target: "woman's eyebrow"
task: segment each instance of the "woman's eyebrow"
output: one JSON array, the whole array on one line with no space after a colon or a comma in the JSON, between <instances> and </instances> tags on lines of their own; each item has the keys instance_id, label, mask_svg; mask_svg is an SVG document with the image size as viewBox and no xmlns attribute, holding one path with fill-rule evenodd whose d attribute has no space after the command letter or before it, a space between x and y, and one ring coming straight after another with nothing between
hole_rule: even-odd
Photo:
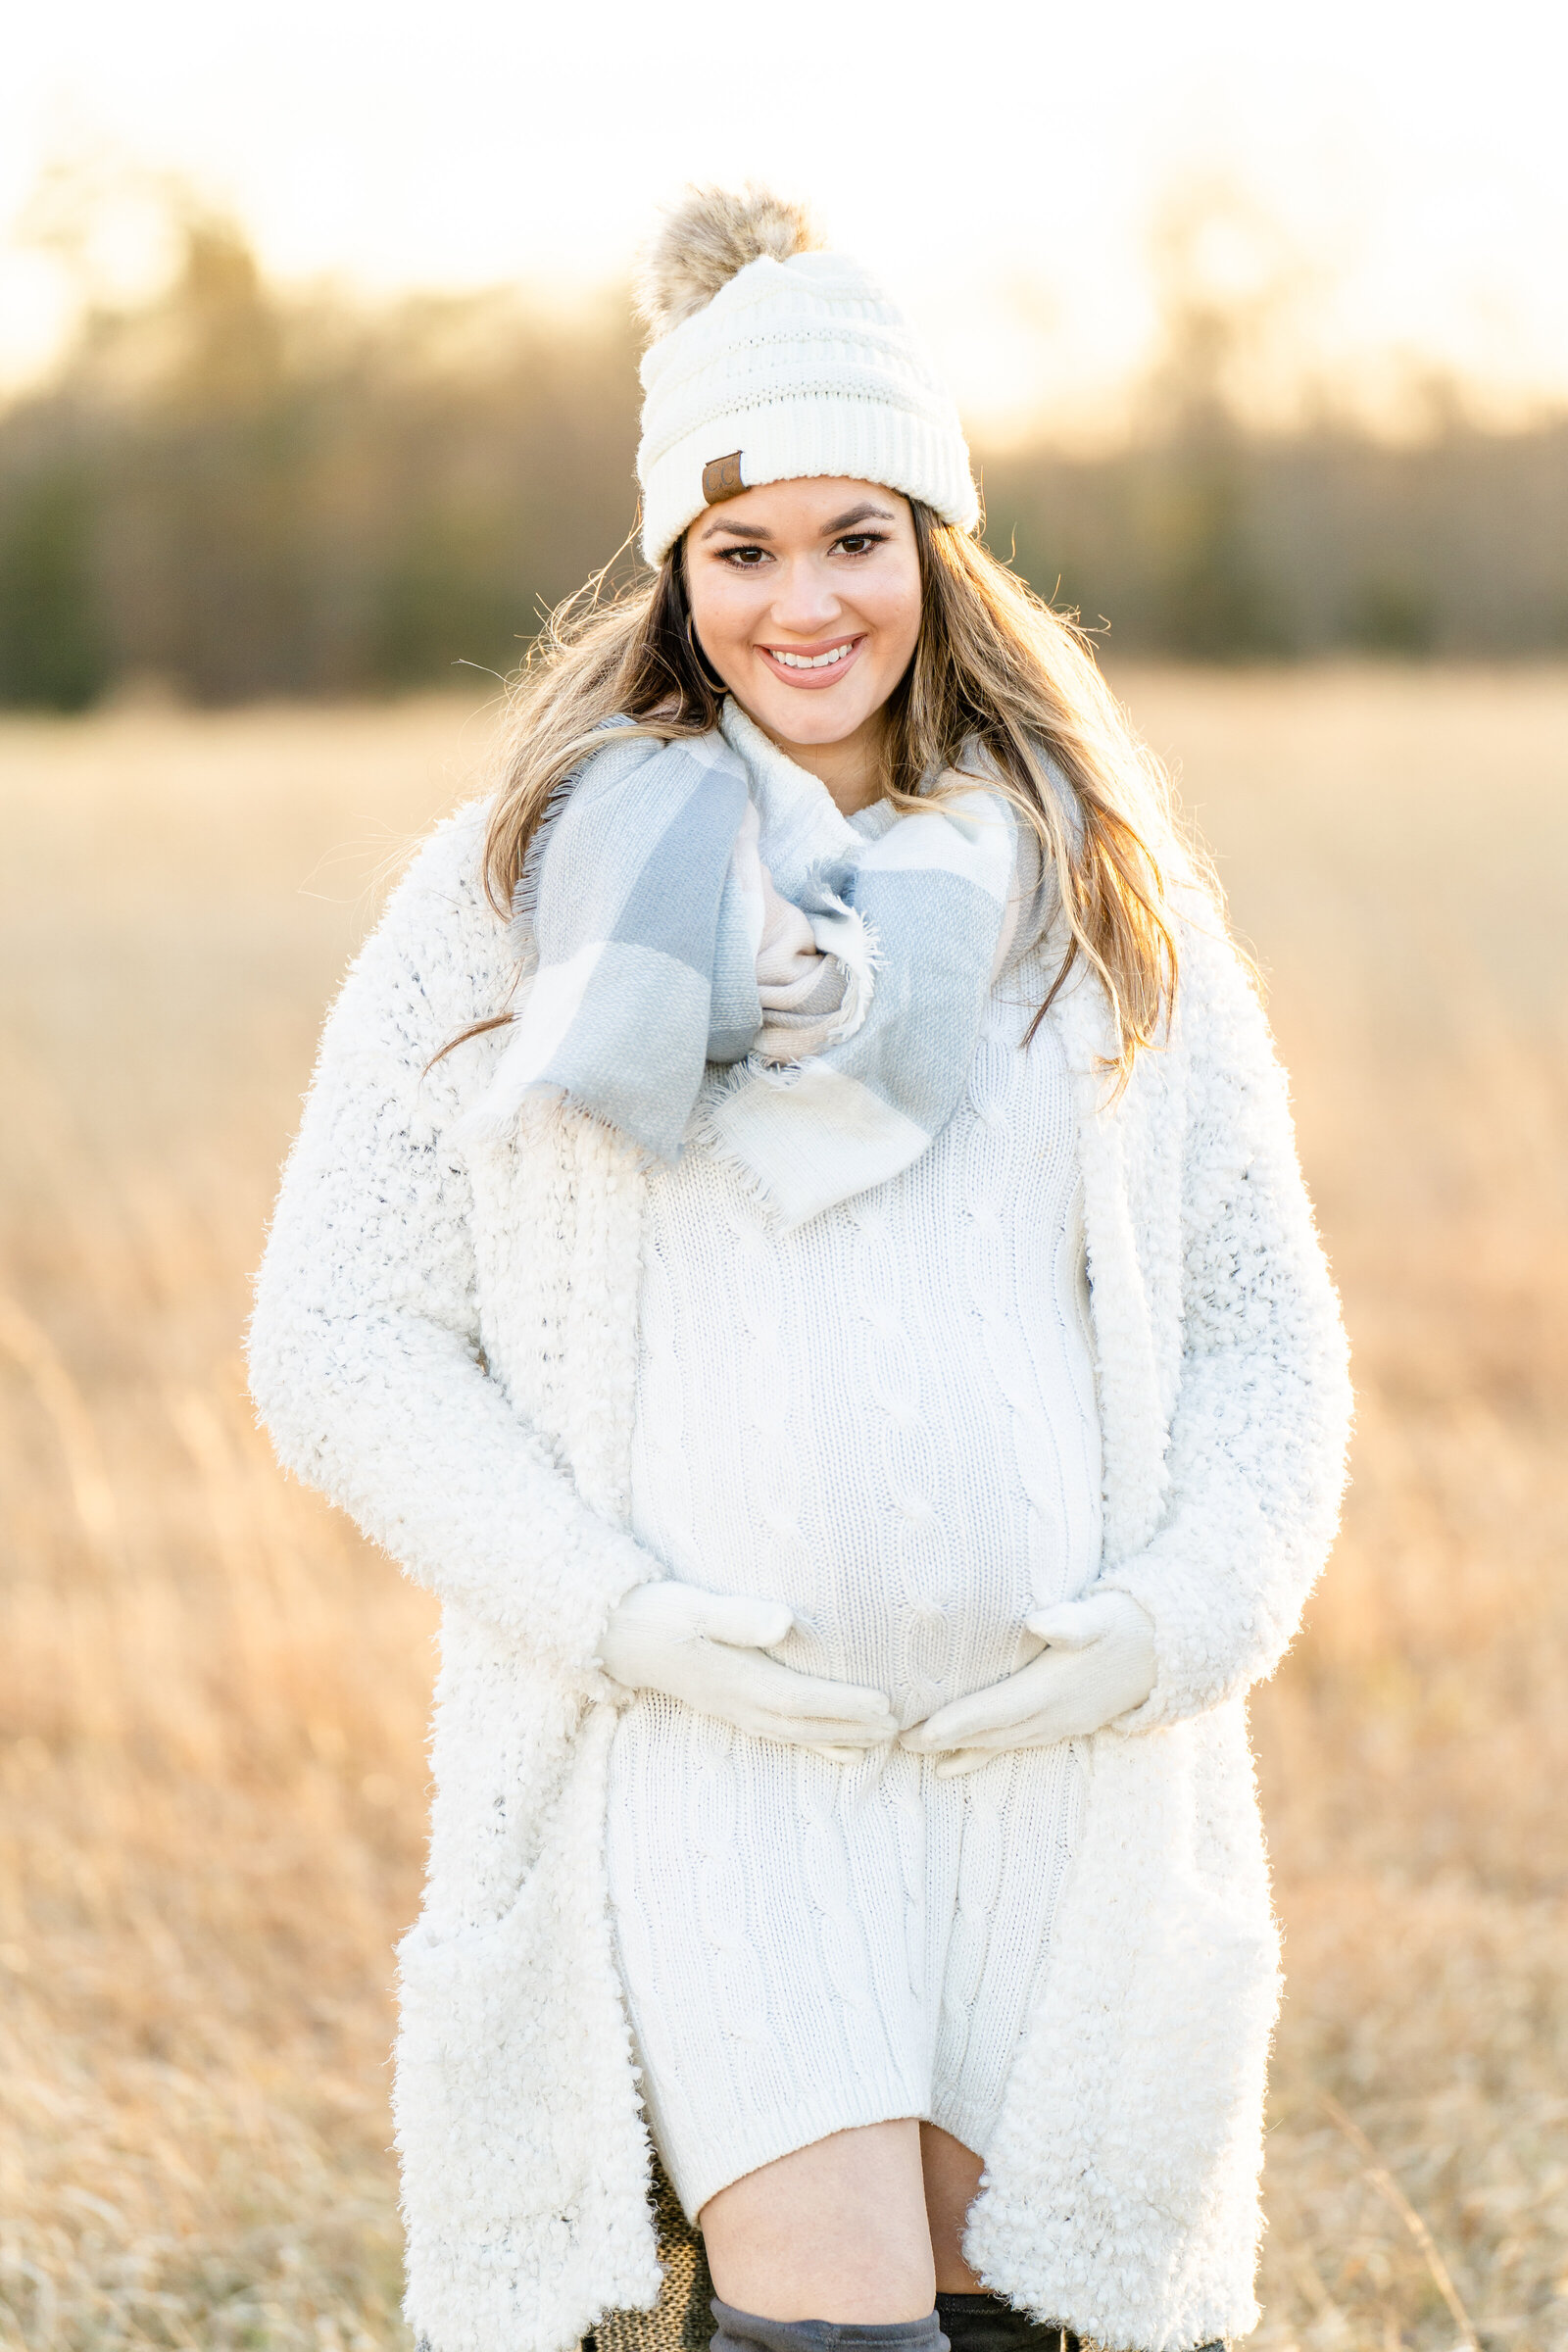
<instances>
[{"instance_id":1,"label":"woman's eyebrow","mask_svg":"<svg viewBox=\"0 0 1568 2352\"><path fill-rule=\"evenodd\" d=\"M848 529L858 522L873 517L890 520L896 520L894 514L868 501L852 508L824 527L823 535L837 534Z\"/></svg>"},{"instance_id":2,"label":"woman's eyebrow","mask_svg":"<svg viewBox=\"0 0 1568 2352\"><path fill-rule=\"evenodd\" d=\"M823 526L820 536L834 536L866 519L875 518L893 521L897 516L891 512L867 500L849 510ZM719 516L709 523L700 536L704 542L717 533L726 532L737 538L752 542L770 541L775 535L765 527L758 525L748 526Z\"/></svg>"}]
</instances>

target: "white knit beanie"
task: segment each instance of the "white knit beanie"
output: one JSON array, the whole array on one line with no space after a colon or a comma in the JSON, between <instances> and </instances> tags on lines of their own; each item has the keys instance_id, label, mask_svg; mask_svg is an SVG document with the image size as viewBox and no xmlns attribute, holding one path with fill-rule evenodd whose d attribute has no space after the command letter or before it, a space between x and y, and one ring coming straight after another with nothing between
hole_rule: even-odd
<instances>
[{"instance_id":1,"label":"white knit beanie","mask_svg":"<svg viewBox=\"0 0 1568 2352\"><path fill-rule=\"evenodd\" d=\"M803 212L750 187L744 195L694 188L667 218L639 276L639 306L656 332L640 368L645 394L637 467L643 502L642 547L655 566L704 508L752 487L813 475L875 482L928 505L942 519L967 529L978 521L979 506L957 410L903 318L862 268L847 256L816 249Z\"/></svg>"}]
</instances>

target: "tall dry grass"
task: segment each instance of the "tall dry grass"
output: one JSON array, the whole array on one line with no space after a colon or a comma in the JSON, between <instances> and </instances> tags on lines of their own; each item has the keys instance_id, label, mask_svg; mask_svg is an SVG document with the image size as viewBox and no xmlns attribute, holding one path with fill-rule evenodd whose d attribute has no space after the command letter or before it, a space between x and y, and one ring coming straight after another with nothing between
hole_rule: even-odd
<instances>
[{"instance_id":1,"label":"tall dry grass","mask_svg":"<svg viewBox=\"0 0 1568 2352\"><path fill-rule=\"evenodd\" d=\"M5 1170L0 1234L4 1610L0 2311L6 2343L70 2352L117 2345L362 2348L402 2343L386 2073L392 1942L417 1898L433 1611L313 1498L280 1482L251 1425L237 1355L247 1282L323 1002L402 845L469 788L485 729L451 703L385 710L194 717L132 712L2 728ZM1568 1123L1559 901L1568 864L1568 676L1332 673L1218 678L1147 671L1121 680L1219 853L1239 924L1260 954L1297 1089L1302 1143L1357 1347L1361 1425L1348 1529L1299 1646L1254 1713L1291 1968L1270 2134L1267 2352L1480 2343L1531 2352L1568 2343L1567 1602L1560 1573L1568 1504L1559 1432L1568 1380Z\"/></svg>"}]
</instances>

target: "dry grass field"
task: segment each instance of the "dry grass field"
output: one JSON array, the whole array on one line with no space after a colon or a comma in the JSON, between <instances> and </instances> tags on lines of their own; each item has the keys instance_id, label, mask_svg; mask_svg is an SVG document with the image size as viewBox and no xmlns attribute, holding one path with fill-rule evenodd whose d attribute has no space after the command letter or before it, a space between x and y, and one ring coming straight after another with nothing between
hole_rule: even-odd
<instances>
[{"instance_id":1,"label":"dry grass field","mask_svg":"<svg viewBox=\"0 0 1568 2352\"><path fill-rule=\"evenodd\" d=\"M34 2352L184 2345L348 2352L402 2344L386 2070L392 1944L417 1899L433 1608L322 1506L279 1479L251 1424L238 1358L247 1283L324 1000L410 837L474 787L488 723L454 702L386 710L191 716L141 711L1 725L4 1185L0 1198L0 1472L4 1493L0 1881L0 2342ZM1262 2352L1568 2346L1568 1102L1562 900L1568 869L1568 673L1128 673L1119 681L1216 850L1295 1075L1302 1145L1357 1348L1360 1425L1348 1527L1297 1651L1253 1710L1291 1972L1274 2082Z\"/></svg>"}]
</instances>

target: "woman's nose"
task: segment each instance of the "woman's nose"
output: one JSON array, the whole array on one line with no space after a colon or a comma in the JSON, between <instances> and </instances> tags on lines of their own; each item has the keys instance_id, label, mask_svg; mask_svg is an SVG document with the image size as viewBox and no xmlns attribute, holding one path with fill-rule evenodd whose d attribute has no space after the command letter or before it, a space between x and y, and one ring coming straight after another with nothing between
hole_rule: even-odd
<instances>
[{"instance_id":1,"label":"woman's nose","mask_svg":"<svg viewBox=\"0 0 1568 2352\"><path fill-rule=\"evenodd\" d=\"M834 582L824 567L815 559L808 558L790 562L771 601L774 625L798 635L809 635L831 624L841 610Z\"/></svg>"}]
</instances>

